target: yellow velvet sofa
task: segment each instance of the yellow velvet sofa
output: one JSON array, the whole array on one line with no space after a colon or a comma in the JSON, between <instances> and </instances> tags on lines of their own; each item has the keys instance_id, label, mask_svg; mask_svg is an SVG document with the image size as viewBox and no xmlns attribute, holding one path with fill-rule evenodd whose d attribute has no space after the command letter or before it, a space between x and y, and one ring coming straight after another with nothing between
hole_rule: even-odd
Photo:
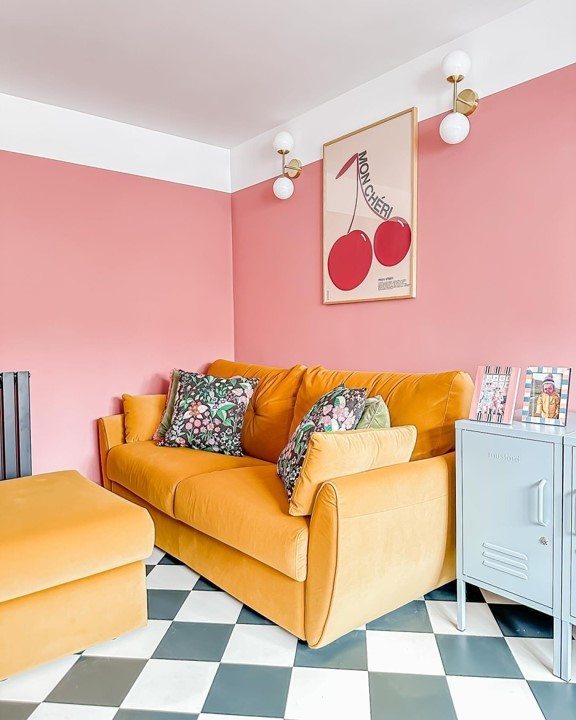
<instances>
[{"instance_id":1,"label":"yellow velvet sofa","mask_svg":"<svg viewBox=\"0 0 576 720\"><path fill-rule=\"evenodd\" d=\"M106 488L148 509L156 526L156 544L247 605L315 647L321 647L357 627L392 610L455 578L454 492L455 488L454 422L468 415L473 386L470 376L458 371L430 374L347 372L300 366L284 369L217 360L207 370L211 375L259 377L259 382L248 408L241 437L246 456L234 457L183 448L157 447L151 439L126 442L124 414L99 419L99 435L103 481ZM318 492L311 516L291 516L284 487L276 473L275 461L298 422L320 396L342 382L351 387L367 387L369 396L380 395L387 401L393 426L414 425L418 432L412 461L327 480Z\"/></svg>"}]
</instances>

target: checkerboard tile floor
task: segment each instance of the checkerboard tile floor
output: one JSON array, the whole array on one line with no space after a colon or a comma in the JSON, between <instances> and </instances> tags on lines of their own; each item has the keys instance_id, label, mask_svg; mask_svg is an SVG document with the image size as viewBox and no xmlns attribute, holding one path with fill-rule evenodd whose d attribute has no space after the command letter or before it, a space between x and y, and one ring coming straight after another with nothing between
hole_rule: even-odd
<instances>
[{"instance_id":1,"label":"checkerboard tile floor","mask_svg":"<svg viewBox=\"0 0 576 720\"><path fill-rule=\"evenodd\" d=\"M565 684L552 675L552 624L550 618L487 592L469 586L466 633L456 631L455 587L452 583L375 621L321 650L314 650L215 587L175 559L156 549L146 563L150 622L146 628L48 664L0 683L0 720L258 720L505 720L574 720L576 716L576 683Z\"/></svg>"}]
</instances>

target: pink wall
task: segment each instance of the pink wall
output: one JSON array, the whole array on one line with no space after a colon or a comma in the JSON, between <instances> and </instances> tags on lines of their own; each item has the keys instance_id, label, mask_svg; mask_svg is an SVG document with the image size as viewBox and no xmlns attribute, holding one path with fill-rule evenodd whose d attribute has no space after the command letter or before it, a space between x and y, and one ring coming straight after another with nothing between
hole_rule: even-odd
<instances>
[{"instance_id":1,"label":"pink wall","mask_svg":"<svg viewBox=\"0 0 576 720\"><path fill-rule=\"evenodd\" d=\"M478 363L498 361L521 365L552 363L576 366L574 267L576 263L574 192L576 186L575 69L574 65L482 100L467 142L450 148L437 138L438 117L420 123L418 297L412 300L325 306L321 301L322 163L307 166L291 199L284 203L273 198L270 180L233 194L231 204L228 194L0 151L0 369L29 369L32 373L34 472L74 467L98 480L95 419L118 410L120 394L162 391L172 365L200 368L217 356L233 356L239 359L281 365L299 362L337 367L423 371L460 367L472 371ZM232 295L232 244L234 259L234 299Z\"/></svg>"},{"instance_id":2,"label":"pink wall","mask_svg":"<svg viewBox=\"0 0 576 720\"><path fill-rule=\"evenodd\" d=\"M240 360L282 365L298 362L344 368L430 371L460 367L472 372L478 364L498 361L522 366L548 364L576 366L576 294L573 281L576 258L575 190L576 186L576 92L576 64L482 100L466 142L450 147L438 138L439 117L420 122L417 299L327 306L321 302L322 165L319 161L306 167L289 202L274 198L270 181L234 193L232 202L236 357Z\"/></svg>"},{"instance_id":3,"label":"pink wall","mask_svg":"<svg viewBox=\"0 0 576 720\"><path fill-rule=\"evenodd\" d=\"M173 365L197 369L216 357L233 355L233 326L230 197L224 193L22 155L1 152L0 161L0 370L29 369L32 374L33 467L35 472L74 467L95 480L99 479L95 418L118 411L120 394L163 391L167 374Z\"/></svg>"}]
</instances>

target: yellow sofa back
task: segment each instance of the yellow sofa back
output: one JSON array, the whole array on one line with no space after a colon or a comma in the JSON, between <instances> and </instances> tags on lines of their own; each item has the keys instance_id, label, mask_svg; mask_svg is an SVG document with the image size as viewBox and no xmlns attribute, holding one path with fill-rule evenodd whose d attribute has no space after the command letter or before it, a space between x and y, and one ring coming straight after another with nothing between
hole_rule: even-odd
<instances>
[{"instance_id":1,"label":"yellow sofa back","mask_svg":"<svg viewBox=\"0 0 576 720\"><path fill-rule=\"evenodd\" d=\"M392 426L411 425L416 426L418 434L412 460L417 460L444 454L454 449L454 421L468 416L473 392L473 383L469 375L460 371L424 374L408 374L385 372L332 371L319 366L306 369L298 393L290 433L294 430L307 411L324 393L340 384L355 388L366 387L370 396L381 395L389 406Z\"/></svg>"},{"instance_id":2,"label":"yellow sofa back","mask_svg":"<svg viewBox=\"0 0 576 720\"><path fill-rule=\"evenodd\" d=\"M259 378L259 383L255 391L246 414L242 432L242 443L246 454L275 463L293 431L304 415L324 393L342 383L350 387L367 387L369 396L382 395L390 410L392 426L415 425L419 433L412 459L417 460L444 454L454 449L454 422L468 416L473 390L473 383L469 375L460 371L424 374L409 374L386 372L333 371L320 366L307 368L301 364L288 369L263 366L217 359L208 369L209 374L225 377L236 375Z\"/></svg>"},{"instance_id":3,"label":"yellow sofa back","mask_svg":"<svg viewBox=\"0 0 576 720\"><path fill-rule=\"evenodd\" d=\"M241 438L243 448L248 455L271 462L276 462L281 451L288 442L297 394L306 368L300 365L287 369L262 366L219 359L210 365L207 373L222 377L231 377L235 375L241 375L245 377L257 377L259 382L251 399L244 421Z\"/></svg>"}]
</instances>

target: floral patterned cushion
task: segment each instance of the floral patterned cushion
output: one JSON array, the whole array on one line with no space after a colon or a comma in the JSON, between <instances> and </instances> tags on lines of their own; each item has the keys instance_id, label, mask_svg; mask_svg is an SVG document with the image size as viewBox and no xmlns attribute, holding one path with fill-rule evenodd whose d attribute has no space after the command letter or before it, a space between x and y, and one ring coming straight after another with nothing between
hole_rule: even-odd
<instances>
[{"instance_id":1,"label":"floral patterned cushion","mask_svg":"<svg viewBox=\"0 0 576 720\"><path fill-rule=\"evenodd\" d=\"M182 446L230 455L243 456L240 438L245 413L254 390L258 382L257 378L234 377L224 378L180 370L171 425L157 445L172 447Z\"/></svg>"},{"instance_id":2,"label":"floral patterned cushion","mask_svg":"<svg viewBox=\"0 0 576 720\"><path fill-rule=\"evenodd\" d=\"M307 450L311 434L315 432L326 432L348 430L355 428L363 412L366 400L366 389L351 389L341 385L325 394L317 401L303 418L295 430L286 446L279 457L277 465L278 474L282 480L289 498L292 496Z\"/></svg>"}]
</instances>

